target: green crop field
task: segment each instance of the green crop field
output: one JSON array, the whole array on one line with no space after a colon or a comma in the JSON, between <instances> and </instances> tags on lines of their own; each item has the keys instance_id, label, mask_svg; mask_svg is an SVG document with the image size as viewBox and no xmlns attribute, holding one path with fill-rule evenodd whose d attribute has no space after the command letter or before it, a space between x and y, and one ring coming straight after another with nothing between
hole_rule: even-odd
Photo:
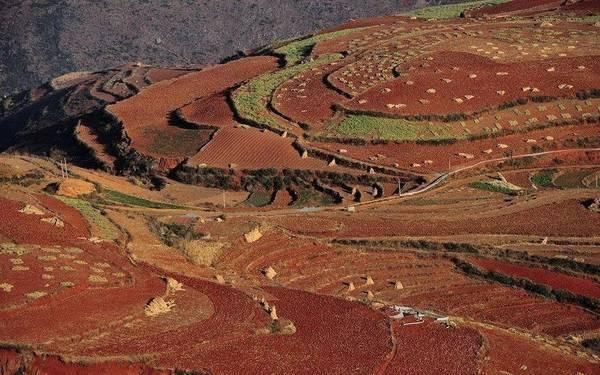
<instances>
[{"instance_id":1,"label":"green crop field","mask_svg":"<svg viewBox=\"0 0 600 375\"><path fill-rule=\"evenodd\" d=\"M308 56L313 47L318 43L324 41L339 37L359 31L363 30L368 28L356 28L354 29L349 29L315 35L308 38L293 41L285 45L274 50L274 52L285 56L286 64L288 66L294 65L298 63Z\"/></svg>"},{"instance_id":2,"label":"green crop field","mask_svg":"<svg viewBox=\"0 0 600 375\"><path fill-rule=\"evenodd\" d=\"M117 239L120 234L119 230L107 217L102 214L100 210L94 207L91 203L86 200L76 198L72 198L60 196L55 197L68 205L78 210L84 217L88 223L98 229L101 234L101 239L113 240Z\"/></svg>"},{"instance_id":3,"label":"green crop field","mask_svg":"<svg viewBox=\"0 0 600 375\"><path fill-rule=\"evenodd\" d=\"M237 113L242 119L259 124L265 125L276 128L281 127L277 121L269 111L267 107L271 95L279 85L303 71L324 64L338 60L342 56L335 54L323 56L316 60L302 64L292 66L273 73L265 74L252 80L234 92L232 96L234 107Z\"/></svg>"},{"instance_id":4,"label":"green crop field","mask_svg":"<svg viewBox=\"0 0 600 375\"><path fill-rule=\"evenodd\" d=\"M147 208L164 209L181 209L185 207L165 203L150 201L142 198L136 197L119 192L111 190L104 190L103 194L106 199L113 202L127 205L143 207Z\"/></svg>"},{"instance_id":5,"label":"green crop field","mask_svg":"<svg viewBox=\"0 0 600 375\"><path fill-rule=\"evenodd\" d=\"M555 172L554 170L544 170L537 173L531 177L531 181L537 186L544 187L550 187L554 186L553 184L553 180Z\"/></svg>"},{"instance_id":6,"label":"green crop field","mask_svg":"<svg viewBox=\"0 0 600 375\"><path fill-rule=\"evenodd\" d=\"M271 202L272 198L272 194L268 192L253 192L248 198L247 200L243 202L245 206L256 207L262 207L266 206Z\"/></svg>"},{"instance_id":7,"label":"green crop field","mask_svg":"<svg viewBox=\"0 0 600 375\"><path fill-rule=\"evenodd\" d=\"M340 124L335 127L335 132L341 135L355 137L369 137L387 140L395 140L399 141L406 140L412 141L419 140L431 140L452 139L456 137L451 134L448 127L440 124L431 124L424 122L415 122L399 119L394 119L365 115L348 115Z\"/></svg>"}]
</instances>

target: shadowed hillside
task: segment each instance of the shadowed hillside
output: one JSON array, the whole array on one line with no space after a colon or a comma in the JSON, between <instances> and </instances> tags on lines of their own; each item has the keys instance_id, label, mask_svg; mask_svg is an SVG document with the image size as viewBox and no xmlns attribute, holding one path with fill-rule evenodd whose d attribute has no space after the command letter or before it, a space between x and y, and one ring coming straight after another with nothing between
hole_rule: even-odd
<instances>
[{"instance_id":1,"label":"shadowed hillside","mask_svg":"<svg viewBox=\"0 0 600 375\"><path fill-rule=\"evenodd\" d=\"M160 65L213 63L241 49L255 47L277 40L301 35L354 18L396 13L417 6L458 1L406 0L380 1L335 0L315 1L308 0L284 1L246 0L242 1L134 0L125 2L110 0L89 1L57 0L2 0L0 4L0 71L0 95L30 88L66 72L85 70L96 70L134 61Z\"/></svg>"}]
</instances>

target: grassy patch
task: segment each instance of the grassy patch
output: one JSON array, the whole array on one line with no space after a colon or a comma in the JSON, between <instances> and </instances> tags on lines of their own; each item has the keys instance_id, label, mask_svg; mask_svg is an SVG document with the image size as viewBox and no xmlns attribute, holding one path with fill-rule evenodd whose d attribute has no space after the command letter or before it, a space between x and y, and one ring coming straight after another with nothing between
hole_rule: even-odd
<instances>
[{"instance_id":1,"label":"grassy patch","mask_svg":"<svg viewBox=\"0 0 600 375\"><path fill-rule=\"evenodd\" d=\"M85 200L60 196L55 197L68 205L78 210L91 225L98 230L102 239L113 240L117 239L119 237L120 233L118 229L108 218L104 216L100 210L96 208L89 202Z\"/></svg>"},{"instance_id":2,"label":"grassy patch","mask_svg":"<svg viewBox=\"0 0 600 375\"><path fill-rule=\"evenodd\" d=\"M263 207L268 205L271 201L271 197L272 197L271 193L267 192L253 192L244 203L246 206L257 207Z\"/></svg>"},{"instance_id":3,"label":"grassy patch","mask_svg":"<svg viewBox=\"0 0 600 375\"><path fill-rule=\"evenodd\" d=\"M136 197L119 192L111 190L104 190L103 194L106 199L113 202L127 205L143 207L147 208L164 209L182 209L185 207L165 203L157 202L150 201L142 198Z\"/></svg>"},{"instance_id":4,"label":"grassy patch","mask_svg":"<svg viewBox=\"0 0 600 375\"><path fill-rule=\"evenodd\" d=\"M286 64L288 66L297 64L308 56L315 45L320 42L332 39L365 29L366 28L357 28L353 29L348 29L322 34L315 35L311 37L291 42L274 50L274 52L285 56Z\"/></svg>"},{"instance_id":5,"label":"grassy patch","mask_svg":"<svg viewBox=\"0 0 600 375\"><path fill-rule=\"evenodd\" d=\"M433 6L414 10L406 13L406 15L424 18L445 19L459 17L463 11L484 6L498 4L508 1L506 0L481 0L477 1L470 1L456 4L452 4Z\"/></svg>"},{"instance_id":6,"label":"grassy patch","mask_svg":"<svg viewBox=\"0 0 600 375\"><path fill-rule=\"evenodd\" d=\"M439 124L431 124L423 122L413 122L405 120L385 118L366 115L349 115L336 127L335 131L345 136L358 137L369 137L387 140L408 140L412 141L421 140L431 140L450 139L454 138L449 131L449 127Z\"/></svg>"},{"instance_id":7,"label":"grassy patch","mask_svg":"<svg viewBox=\"0 0 600 375\"><path fill-rule=\"evenodd\" d=\"M232 96L233 103L236 113L243 119L252 123L269 126L275 128L280 128L279 124L275 118L271 115L267 107L271 95L278 86L303 71L324 64L337 60L342 56L338 55L326 55L314 61L289 67L275 72L262 75L252 80L234 92Z\"/></svg>"},{"instance_id":8,"label":"grassy patch","mask_svg":"<svg viewBox=\"0 0 600 375\"><path fill-rule=\"evenodd\" d=\"M317 191L309 189L300 190L299 193L298 199L294 202L293 207L299 208L304 207L332 205L336 203L333 197L326 194L323 194Z\"/></svg>"},{"instance_id":9,"label":"grassy patch","mask_svg":"<svg viewBox=\"0 0 600 375\"><path fill-rule=\"evenodd\" d=\"M510 195L517 195L521 189L516 186L509 183L506 183L502 181L494 180L488 181L480 181L474 182L469 184L469 187L482 190Z\"/></svg>"},{"instance_id":10,"label":"grassy patch","mask_svg":"<svg viewBox=\"0 0 600 375\"><path fill-rule=\"evenodd\" d=\"M542 187L550 187L554 186L553 183L553 178L556 171L554 170L544 170L537 173L531 177L531 181L537 186Z\"/></svg>"}]
</instances>

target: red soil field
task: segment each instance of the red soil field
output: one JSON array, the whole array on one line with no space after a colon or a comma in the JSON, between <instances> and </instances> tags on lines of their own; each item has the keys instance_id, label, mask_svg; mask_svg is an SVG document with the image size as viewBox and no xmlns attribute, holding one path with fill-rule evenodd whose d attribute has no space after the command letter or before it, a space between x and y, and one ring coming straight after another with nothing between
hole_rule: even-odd
<instances>
[{"instance_id":1,"label":"red soil field","mask_svg":"<svg viewBox=\"0 0 600 375\"><path fill-rule=\"evenodd\" d=\"M486 358L481 363L482 373L489 374L511 373L516 374L523 372L537 374L571 375L578 372L584 374L594 374L597 370L597 365L555 349L546 347L542 344L517 334L478 326L478 331L485 337L487 348Z\"/></svg>"},{"instance_id":2,"label":"red soil field","mask_svg":"<svg viewBox=\"0 0 600 375\"><path fill-rule=\"evenodd\" d=\"M296 232L326 237L333 236L340 238L359 237L420 236L428 236L432 233L441 236L473 233L490 234L509 234L551 236L578 236L587 237L591 233L597 233L600 223L600 216L584 207L579 201L574 199L561 202L529 207L505 207L491 211L480 211L467 216L456 215L451 219L437 219L432 215L431 219L415 218L411 220L403 218L395 217L391 214L379 215L367 211L363 214L359 213L349 217L342 216L335 219L338 224L337 231L324 229L323 232L306 232L305 227L327 228L328 217L310 216L299 220L294 216L278 219L279 222L287 228Z\"/></svg>"},{"instance_id":3,"label":"red soil field","mask_svg":"<svg viewBox=\"0 0 600 375\"><path fill-rule=\"evenodd\" d=\"M56 356L44 355L31 355L28 353L18 353L14 350L0 349L0 363L2 363L2 368L7 374L18 373L20 369L24 369L28 374L46 374L79 375L91 373L101 375L167 375L171 373L170 371L153 369L143 364L135 364L124 362L112 362L95 364L91 363L80 363L66 362Z\"/></svg>"},{"instance_id":4,"label":"red soil field","mask_svg":"<svg viewBox=\"0 0 600 375\"><path fill-rule=\"evenodd\" d=\"M34 244L45 245L68 244L72 238L83 237L88 238L90 234L86 223L81 216L78 211L57 200L39 194L36 198L40 205L45 207L53 214L47 214L42 216L34 215L28 215L17 212L25 206L25 204L18 202L0 198L0 212L2 212L3 220L0 220L0 233L19 244ZM64 222L64 228L59 228L47 223L41 222L39 218L48 218L54 215L58 217Z\"/></svg>"},{"instance_id":5,"label":"red soil field","mask_svg":"<svg viewBox=\"0 0 600 375\"><path fill-rule=\"evenodd\" d=\"M560 335L579 331L600 328L600 322L595 316L577 307L561 305L557 302L529 295L524 291L471 279L456 272L452 263L434 257L419 257L411 250L383 251L372 250L367 252L346 248L332 247L311 240L290 238L269 232L259 242L249 245L244 245L226 255L217 266L225 272L233 271L247 277L265 280L260 271L270 265L277 271L276 283L292 289L306 290L316 293L364 299L366 290L371 290L375 295L375 300L385 301L389 304L400 304L492 322L505 326L517 327L553 335ZM375 285L364 286L366 274L372 276ZM356 291L348 292L345 285L351 280L356 287ZM393 288L395 281L403 282L403 290L397 290Z\"/></svg>"},{"instance_id":6,"label":"red soil field","mask_svg":"<svg viewBox=\"0 0 600 375\"><path fill-rule=\"evenodd\" d=\"M442 325L429 320L423 324L402 326L402 319L394 327L397 348L394 356L384 374L393 374L412 375L429 374L433 375L442 374L457 374L479 374L479 354L483 341L479 333L473 329L463 327L451 329L446 328Z\"/></svg>"},{"instance_id":7,"label":"red soil field","mask_svg":"<svg viewBox=\"0 0 600 375\"><path fill-rule=\"evenodd\" d=\"M152 68L148 70L144 78L152 83L157 83L163 81L174 79L186 74L195 72L191 70L169 69L167 68Z\"/></svg>"},{"instance_id":8,"label":"red soil field","mask_svg":"<svg viewBox=\"0 0 600 375\"><path fill-rule=\"evenodd\" d=\"M287 190L281 190L276 193L276 194L275 198L271 204L270 206L273 207L277 207L281 208L286 207L290 204L292 200L291 196Z\"/></svg>"},{"instance_id":9,"label":"red soil field","mask_svg":"<svg viewBox=\"0 0 600 375\"><path fill-rule=\"evenodd\" d=\"M296 122L309 124L318 131L334 115L333 104L345 100L344 96L329 88L324 81L326 76L334 70L340 67L334 63L306 71L281 85L274 93L271 101L275 109L284 116L291 119Z\"/></svg>"},{"instance_id":10,"label":"red soil field","mask_svg":"<svg viewBox=\"0 0 600 375\"><path fill-rule=\"evenodd\" d=\"M144 154L156 157L168 157L173 158L190 156L205 143L207 139L200 139L195 143L195 147L187 146L182 153L180 137L185 133L191 131L169 126L167 117L169 113L199 98L214 95L242 81L277 68L277 60L273 57L250 57L185 75L174 79L160 82L147 88L135 96L106 108L122 121L126 131L132 142L132 147ZM161 142L160 148L155 144Z\"/></svg>"},{"instance_id":11,"label":"red soil field","mask_svg":"<svg viewBox=\"0 0 600 375\"><path fill-rule=\"evenodd\" d=\"M530 172L526 171L516 171L518 172L513 172L501 173L506 178L508 182L514 184L523 188L528 189L532 187L532 184L530 180Z\"/></svg>"},{"instance_id":12,"label":"red soil field","mask_svg":"<svg viewBox=\"0 0 600 375\"><path fill-rule=\"evenodd\" d=\"M461 141L446 145L420 145L413 143L403 143L397 144L392 142L385 144L357 146L334 143L312 143L316 147L334 152L346 148L348 157L390 166L397 162L403 168L407 168L416 171L447 171L449 157L453 168L469 165L485 160L503 157L506 150L512 151L515 156L531 153L531 145L526 143L526 139L535 139L539 146L551 148L553 143L561 144L566 140L582 137L596 137L600 128L597 124L558 127L532 131L525 134L516 134L472 141ZM474 159L469 160L459 157L457 153L466 153L474 155ZM378 158L372 161L368 158L383 154L386 158ZM507 145L508 149L501 149L496 146L501 143ZM411 168L412 163L418 163L423 166L419 168ZM545 140L545 136L551 136L555 139L551 141ZM430 160L434 163L430 165L424 164L424 160ZM490 154L483 153L484 150L493 150ZM565 155L560 155L561 159Z\"/></svg>"},{"instance_id":13,"label":"red soil field","mask_svg":"<svg viewBox=\"0 0 600 375\"><path fill-rule=\"evenodd\" d=\"M215 134L212 140L190 159L189 164L200 164L204 163L210 166L228 168L232 163L241 169L278 168L319 169L326 168L327 164L323 161L310 158L302 159L300 154L291 146L293 139L285 138L268 131L262 131L255 128L227 127L222 129Z\"/></svg>"},{"instance_id":14,"label":"red soil field","mask_svg":"<svg viewBox=\"0 0 600 375\"><path fill-rule=\"evenodd\" d=\"M595 57L588 57L549 59L539 64L508 63L500 64L491 59L467 53L446 51L434 53L421 61L428 65L408 72L405 76L372 88L355 98L345 105L350 109L407 115L426 114L469 113L496 106L521 97L538 96L574 97L577 91L594 88L600 86L600 64ZM404 108L388 109L386 104L405 104ZM523 91L523 87L537 88L539 92ZM559 89L562 84L573 85L571 89ZM380 92L384 87L391 90L387 95ZM399 71L407 71L408 66L403 66ZM419 100L427 100L429 104L421 104ZM546 72L551 67L555 68L555 72ZM442 79L451 79L450 83L444 83ZM458 103L453 98L459 98L464 102ZM360 100L367 100L366 104L359 104ZM469 78L470 74L475 74L477 78ZM413 85L407 85L406 81L413 81ZM496 91L504 91L504 95L499 95ZM584 70L577 69L580 66L585 66ZM473 96L472 100L465 97L469 95ZM435 93L427 93L432 88ZM455 66L460 70L452 70Z\"/></svg>"},{"instance_id":15,"label":"red soil field","mask_svg":"<svg viewBox=\"0 0 600 375\"><path fill-rule=\"evenodd\" d=\"M581 278L547 270L542 268L533 267L490 259L476 258L470 258L469 261L482 268L512 276L529 279L534 282L544 284L556 289L566 290L576 294L582 295L597 299L600 298L600 284L590 279Z\"/></svg>"},{"instance_id":16,"label":"red soil field","mask_svg":"<svg viewBox=\"0 0 600 375\"><path fill-rule=\"evenodd\" d=\"M310 374L319 373L326 369L328 373L350 373L359 368L365 373L374 373L390 349L390 339L384 316L362 305L330 297L314 295L306 292L274 288L264 288L274 298L272 303L277 307L278 315L294 322L298 332L288 336L255 336L237 341L236 345L222 344L211 345L195 355L187 355L189 363L206 363L215 373L232 374L239 374L239 364L243 363L245 373L260 373L266 370L275 373L287 373ZM263 355L267 351L270 355Z\"/></svg>"},{"instance_id":17,"label":"red soil field","mask_svg":"<svg viewBox=\"0 0 600 375\"><path fill-rule=\"evenodd\" d=\"M181 112L184 118L189 121L198 124L219 127L231 126L236 124L233 111L231 109L228 103L226 94L218 94L199 99L181 108Z\"/></svg>"}]
</instances>

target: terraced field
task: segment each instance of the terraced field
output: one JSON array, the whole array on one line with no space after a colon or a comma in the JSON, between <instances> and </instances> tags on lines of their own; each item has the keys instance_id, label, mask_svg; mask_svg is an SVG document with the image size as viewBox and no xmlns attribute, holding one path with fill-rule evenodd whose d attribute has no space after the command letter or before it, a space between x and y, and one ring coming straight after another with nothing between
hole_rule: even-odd
<instances>
[{"instance_id":1,"label":"terraced field","mask_svg":"<svg viewBox=\"0 0 600 375\"><path fill-rule=\"evenodd\" d=\"M311 35L249 51L220 65L161 67L133 63L100 72L80 72L63 75L38 88L0 100L0 373L220 374L261 373L286 374L596 374L600 361L600 195L600 30L598 1L486 0L417 10L413 13L356 20Z\"/></svg>"}]
</instances>

